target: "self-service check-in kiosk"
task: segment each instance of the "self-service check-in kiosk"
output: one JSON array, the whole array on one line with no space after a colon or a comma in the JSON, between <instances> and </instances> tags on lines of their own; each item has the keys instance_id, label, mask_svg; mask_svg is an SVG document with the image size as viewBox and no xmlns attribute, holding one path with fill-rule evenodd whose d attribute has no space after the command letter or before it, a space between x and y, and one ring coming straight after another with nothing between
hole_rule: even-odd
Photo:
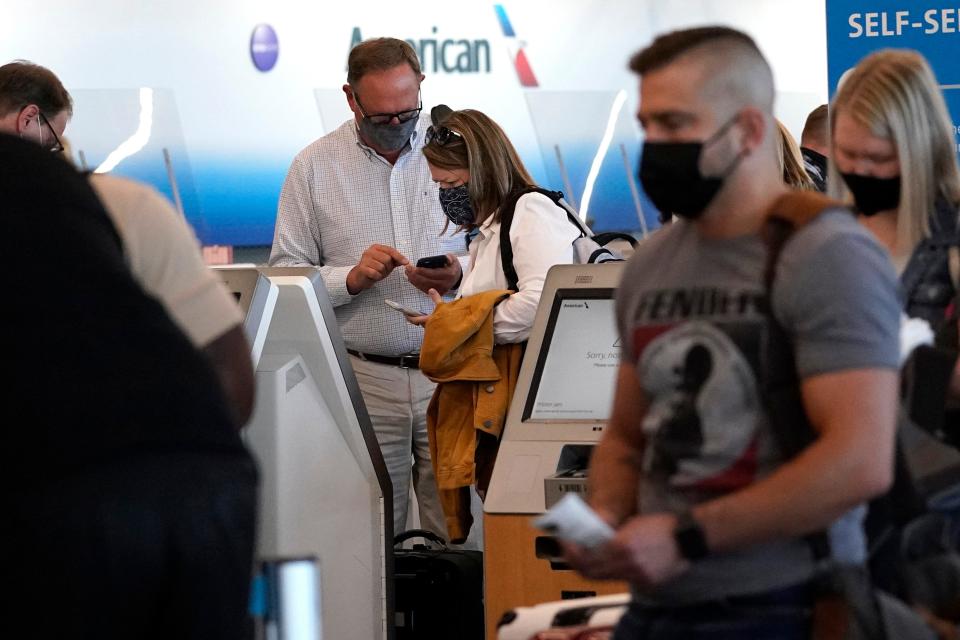
<instances>
[{"instance_id":1,"label":"self-service check-in kiosk","mask_svg":"<svg viewBox=\"0 0 960 640\"><path fill-rule=\"evenodd\" d=\"M486 628L489 638L496 638L497 623L503 613L515 607L571 598L627 591L626 583L587 581L558 559L555 541L530 525L531 518L542 513L567 492L586 492L586 469L592 449L599 440L610 414L620 358L620 346L615 317L614 293L625 263L608 263L600 265L565 265L553 267L547 277L521 369L484 506Z\"/></svg>"},{"instance_id":2,"label":"self-service check-in kiosk","mask_svg":"<svg viewBox=\"0 0 960 640\"><path fill-rule=\"evenodd\" d=\"M246 329L255 353L257 391L255 412L245 431L245 439L260 465L261 481L258 540L259 558L312 556L319 560L321 628L315 638L392 638L392 556L392 491L390 481L337 325L334 311L318 272L311 268L250 268L217 269L242 306L249 299ZM260 319L251 319L250 312L259 313ZM265 300L262 313L257 300Z\"/></svg>"}]
</instances>

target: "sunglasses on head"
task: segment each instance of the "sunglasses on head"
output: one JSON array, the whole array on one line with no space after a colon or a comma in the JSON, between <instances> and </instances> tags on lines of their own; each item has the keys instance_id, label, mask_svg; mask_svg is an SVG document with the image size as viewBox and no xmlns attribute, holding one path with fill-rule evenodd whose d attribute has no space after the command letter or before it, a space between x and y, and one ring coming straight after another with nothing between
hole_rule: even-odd
<instances>
[{"instance_id":1,"label":"sunglasses on head","mask_svg":"<svg viewBox=\"0 0 960 640\"><path fill-rule=\"evenodd\" d=\"M430 125L427 130L425 137L425 144L429 144L434 143L438 146L444 146L451 142L454 138L463 139L461 134L444 126Z\"/></svg>"}]
</instances>

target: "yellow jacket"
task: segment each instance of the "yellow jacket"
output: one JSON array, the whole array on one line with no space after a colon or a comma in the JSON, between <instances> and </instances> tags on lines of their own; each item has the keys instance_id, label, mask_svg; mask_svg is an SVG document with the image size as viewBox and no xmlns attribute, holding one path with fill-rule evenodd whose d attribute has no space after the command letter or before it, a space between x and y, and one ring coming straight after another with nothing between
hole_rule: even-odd
<instances>
[{"instance_id":1,"label":"yellow jacket","mask_svg":"<svg viewBox=\"0 0 960 640\"><path fill-rule=\"evenodd\" d=\"M438 384L427 410L427 423L431 455L451 542L461 542L467 537L471 524L469 486L476 483L481 497L487 488L506 415L516 384L524 347L516 344L494 346L493 319L495 306L511 293L505 290L492 290L439 305L426 324L420 359L422 373Z\"/></svg>"}]
</instances>

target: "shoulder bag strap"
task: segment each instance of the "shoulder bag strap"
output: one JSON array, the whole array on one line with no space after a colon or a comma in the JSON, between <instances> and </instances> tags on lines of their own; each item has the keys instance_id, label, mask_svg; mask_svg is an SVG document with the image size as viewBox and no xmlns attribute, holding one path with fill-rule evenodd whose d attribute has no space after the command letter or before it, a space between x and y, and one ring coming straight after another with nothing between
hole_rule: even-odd
<instances>
[{"instance_id":1,"label":"shoulder bag strap","mask_svg":"<svg viewBox=\"0 0 960 640\"><path fill-rule=\"evenodd\" d=\"M508 196L500 208L500 231L499 229L501 265L507 281L507 289L514 291L519 291L518 284L518 276L514 267L512 244L510 240L510 232L517 202L520 197L529 193L540 193L548 197L558 206L566 210L569 218L571 215L570 210L562 205L563 197L562 192L551 191L535 186L527 186Z\"/></svg>"}]
</instances>

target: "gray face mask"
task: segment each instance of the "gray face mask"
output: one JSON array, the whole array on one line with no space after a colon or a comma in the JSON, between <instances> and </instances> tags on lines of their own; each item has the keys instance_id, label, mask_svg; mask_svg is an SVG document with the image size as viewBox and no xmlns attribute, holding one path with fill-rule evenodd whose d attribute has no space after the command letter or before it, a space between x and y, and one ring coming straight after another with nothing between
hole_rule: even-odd
<instances>
[{"instance_id":1,"label":"gray face mask","mask_svg":"<svg viewBox=\"0 0 960 640\"><path fill-rule=\"evenodd\" d=\"M418 123L418 118L413 118L409 121L397 124L374 124L366 117L360 120L359 129L363 138L378 149L388 152L399 151L408 142Z\"/></svg>"}]
</instances>

